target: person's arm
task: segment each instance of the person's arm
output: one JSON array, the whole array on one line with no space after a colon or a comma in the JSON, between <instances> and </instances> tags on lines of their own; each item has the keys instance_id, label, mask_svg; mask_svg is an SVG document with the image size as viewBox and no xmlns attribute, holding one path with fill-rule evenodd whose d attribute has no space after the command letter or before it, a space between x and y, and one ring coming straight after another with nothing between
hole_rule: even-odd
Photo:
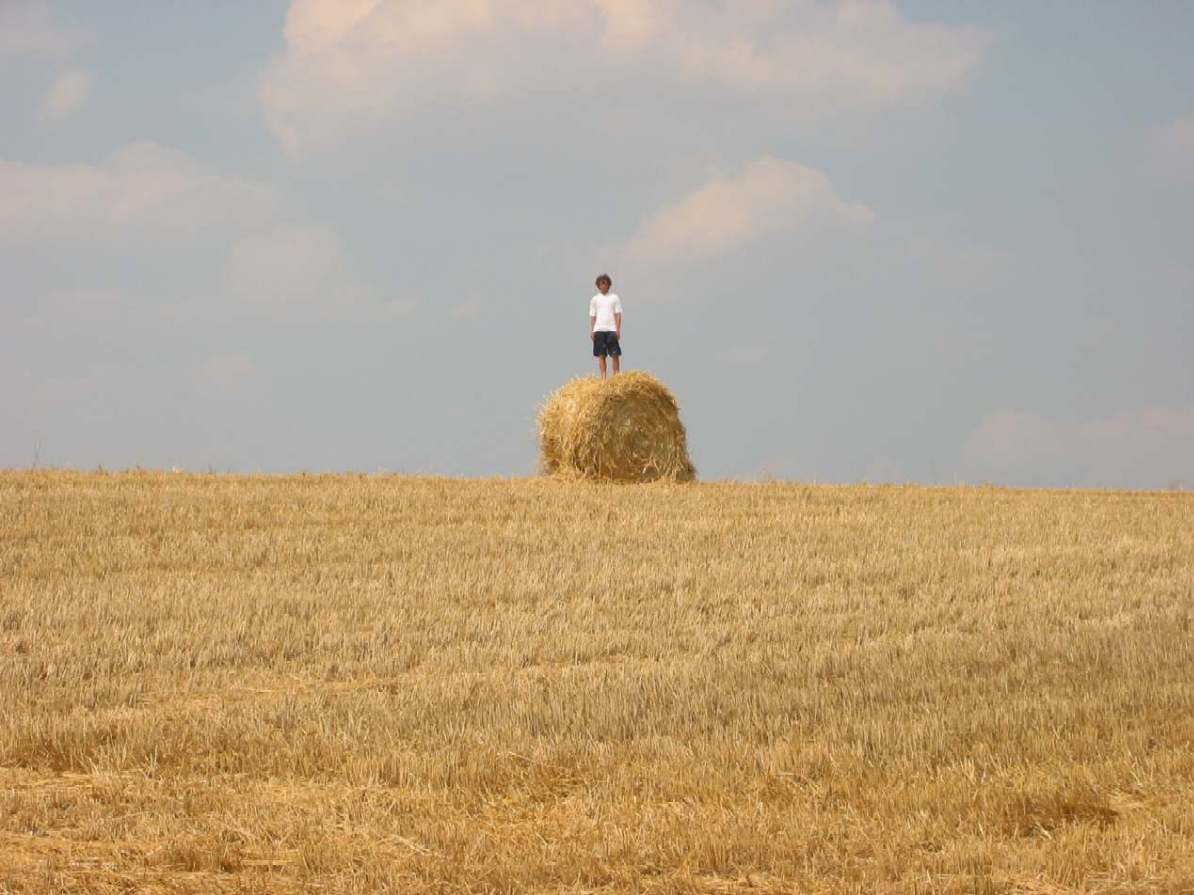
<instances>
[{"instance_id":1,"label":"person's arm","mask_svg":"<svg viewBox=\"0 0 1194 895\"><path fill-rule=\"evenodd\" d=\"M619 313L615 313L616 335L620 342L621 337L622 325L622 313L618 312Z\"/></svg>"},{"instance_id":2,"label":"person's arm","mask_svg":"<svg viewBox=\"0 0 1194 895\"><path fill-rule=\"evenodd\" d=\"M590 335L591 341L595 337L594 333L596 320L596 315L591 315L589 319L590 319Z\"/></svg>"}]
</instances>

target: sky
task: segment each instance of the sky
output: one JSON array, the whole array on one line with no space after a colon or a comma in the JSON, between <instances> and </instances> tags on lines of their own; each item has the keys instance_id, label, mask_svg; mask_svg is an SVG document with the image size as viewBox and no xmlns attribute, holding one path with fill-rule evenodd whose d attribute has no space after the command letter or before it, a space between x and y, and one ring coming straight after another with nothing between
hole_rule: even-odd
<instances>
[{"instance_id":1,"label":"sky","mask_svg":"<svg viewBox=\"0 0 1194 895\"><path fill-rule=\"evenodd\" d=\"M586 316L596 274L608 271L624 304L624 367L652 371L675 391L701 478L1151 489L1194 488L1194 3L1177 0L1051 4L929 0L443 0L214 0L201 4L0 0L0 467L151 468L247 473L336 472L517 476L536 471L535 409L568 378L593 372Z\"/></svg>"}]
</instances>

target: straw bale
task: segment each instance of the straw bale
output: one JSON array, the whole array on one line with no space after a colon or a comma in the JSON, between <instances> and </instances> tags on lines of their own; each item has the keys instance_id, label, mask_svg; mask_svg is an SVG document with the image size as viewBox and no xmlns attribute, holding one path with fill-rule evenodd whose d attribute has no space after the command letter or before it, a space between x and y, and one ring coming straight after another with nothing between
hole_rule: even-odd
<instances>
[{"instance_id":1,"label":"straw bale","mask_svg":"<svg viewBox=\"0 0 1194 895\"><path fill-rule=\"evenodd\" d=\"M663 383L647 373L635 371L617 375L604 382L594 376L571 380L547 398L539 413L541 464L544 473L565 477L624 482L641 482L665 479L690 482L696 474L687 452L686 434L675 397Z\"/></svg>"}]
</instances>

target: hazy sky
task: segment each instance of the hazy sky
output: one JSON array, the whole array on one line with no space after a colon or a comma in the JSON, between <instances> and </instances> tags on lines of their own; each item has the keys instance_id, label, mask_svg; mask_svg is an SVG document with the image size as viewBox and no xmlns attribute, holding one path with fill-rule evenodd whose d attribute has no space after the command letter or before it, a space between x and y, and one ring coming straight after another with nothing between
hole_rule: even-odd
<instances>
[{"instance_id":1,"label":"hazy sky","mask_svg":"<svg viewBox=\"0 0 1194 895\"><path fill-rule=\"evenodd\" d=\"M701 477L1161 488L1194 480L1194 2L1044 3L727 0L210 0L198 3L0 1L0 466L157 467L246 472L308 470L513 475L535 470L534 411L546 392L591 368L586 315L596 273L608 270L625 305L625 364L657 373L677 392Z\"/></svg>"}]
</instances>

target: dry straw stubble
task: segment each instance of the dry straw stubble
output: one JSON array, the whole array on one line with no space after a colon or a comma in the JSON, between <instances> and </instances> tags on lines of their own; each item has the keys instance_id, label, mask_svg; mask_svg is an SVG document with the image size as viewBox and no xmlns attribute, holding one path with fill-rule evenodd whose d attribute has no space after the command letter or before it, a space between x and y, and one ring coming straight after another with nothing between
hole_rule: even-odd
<instances>
[{"instance_id":1,"label":"dry straw stubble","mask_svg":"<svg viewBox=\"0 0 1194 895\"><path fill-rule=\"evenodd\" d=\"M919 895L1190 892L1194 873L1194 663L1194 495L730 484L611 489L552 479L484 480L358 476L251 477L0 472L0 893L484 893L771 895L796 892Z\"/></svg>"},{"instance_id":2,"label":"dry straw stubble","mask_svg":"<svg viewBox=\"0 0 1194 895\"><path fill-rule=\"evenodd\" d=\"M574 378L548 397L539 414L542 470L561 477L624 482L641 482L659 480L692 481L696 472L688 455L686 434L675 397L663 383L646 372L632 371L603 381L593 377Z\"/></svg>"}]
</instances>

